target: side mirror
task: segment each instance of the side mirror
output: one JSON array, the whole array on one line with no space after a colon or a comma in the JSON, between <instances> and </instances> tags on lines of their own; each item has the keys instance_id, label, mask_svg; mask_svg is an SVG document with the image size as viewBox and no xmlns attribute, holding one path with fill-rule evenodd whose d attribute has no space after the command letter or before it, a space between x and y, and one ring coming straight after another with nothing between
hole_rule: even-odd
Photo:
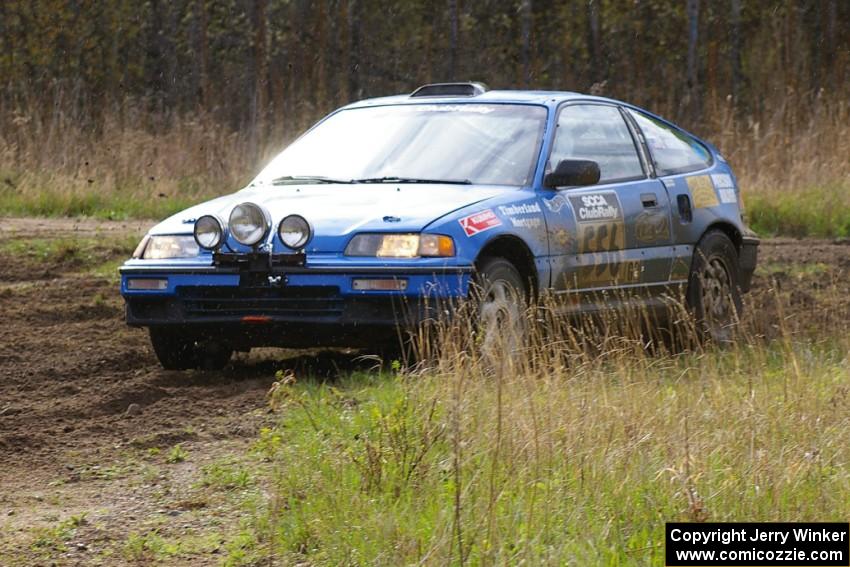
<instances>
[{"instance_id":1,"label":"side mirror","mask_svg":"<svg viewBox=\"0 0 850 567\"><path fill-rule=\"evenodd\" d=\"M597 184L600 178L600 169L598 163L592 160L574 159L567 159L559 162L554 171L545 175L544 180L544 186L551 188L570 186L587 186Z\"/></svg>"}]
</instances>

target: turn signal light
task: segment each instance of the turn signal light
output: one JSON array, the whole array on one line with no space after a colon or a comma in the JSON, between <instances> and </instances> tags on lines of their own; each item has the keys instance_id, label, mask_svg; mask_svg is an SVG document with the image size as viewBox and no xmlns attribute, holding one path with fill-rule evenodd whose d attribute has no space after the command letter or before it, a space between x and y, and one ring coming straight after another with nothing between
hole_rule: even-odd
<instances>
[{"instance_id":1,"label":"turn signal light","mask_svg":"<svg viewBox=\"0 0 850 567\"><path fill-rule=\"evenodd\" d=\"M423 234L420 239L419 251L419 255L425 257L453 257L455 253L454 243L451 237L445 235Z\"/></svg>"}]
</instances>

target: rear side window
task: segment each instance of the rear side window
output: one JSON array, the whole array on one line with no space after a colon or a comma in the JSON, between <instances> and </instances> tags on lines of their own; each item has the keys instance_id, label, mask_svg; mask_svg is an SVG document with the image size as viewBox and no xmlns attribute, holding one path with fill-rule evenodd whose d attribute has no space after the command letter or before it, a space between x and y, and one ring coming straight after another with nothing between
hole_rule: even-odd
<instances>
[{"instance_id":1,"label":"rear side window","mask_svg":"<svg viewBox=\"0 0 850 567\"><path fill-rule=\"evenodd\" d=\"M556 135L547 170L553 170L560 161L566 159L586 159L596 161L600 168L600 184L645 177L633 138L621 113L616 107L600 105L571 105L563 108L559 116Z\"/></svg>"},{"instance_id":2,"label":"rear side window","mask_svg":"<svg viewBox=\"0 0 850 567\"><path fill-rule=\"evenodd\" d=\"M694 171L708 167L712 162L711 154L705 146L686 134L660 121L636 111L627 109L634 118L643 134L659 176L683 173Z\"/></svg>"}]
</instances>

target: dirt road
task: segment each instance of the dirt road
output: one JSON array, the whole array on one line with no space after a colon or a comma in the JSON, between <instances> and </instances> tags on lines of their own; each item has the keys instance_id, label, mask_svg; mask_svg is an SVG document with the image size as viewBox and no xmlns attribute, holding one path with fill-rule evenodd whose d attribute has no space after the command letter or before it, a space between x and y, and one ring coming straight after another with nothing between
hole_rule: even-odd
<instances>
[{"instance_id":1,"label":"dirt road","mask_svg":"<svg viewBox=\"0 0 850 567\"><path fill-rule=\"evenodd\" d=\"M81 268L79 262L57 254L44 258L20 255L7 246L0 251L0 563L114 564L139 559L138 534L155 534L197 543L187 564L217 563L230 530L240 522L239 498L202 487L205 471L223 459L243 458L262 426L270 421L264 398L277 370L294 368L299 375L328 375L363 364L349 354L265 352L241 357L221 373L170 372L159 369L143 330L126 328L116 281ZM751 307L767 329L781 317L796 317L816 323L823 313L846 314L850 296L850 242L777 239L764 242ZM108 239L143 231L146 223L112 223L66 220L0 219L0 241L26 244L29 240L78 237ZM787 297L793 312L777 314L767 297L774 287ZM99 260L114 260L125 252L107 249Z\"/></svg>"},{"instance_id":2,"label":"dirt road","mask_svg":"<svg viewBox=\"0 0 850 567\"><path fill-rule=\"evenodd\" d=\"M23 256L3 247L0 251L0 549L0 564L118 564L146 557L144 534L189 543L187 564L217 564L228 532L234 532L242 514L237 504L244 497L202 487L206 468L245 457L261 426L269 423L265 397L278 369L294 369L301 375L327 376L360 363L340 353L261 353L244 356L222 373L165 372L158 367L144 331L127 327L123 322L123 304L117 292L117 281L81 270L79 254L52 251L48 259ZM60 220L0 219L0 241L26 244L44 239L111 238L144 231L142 224ZM107 246L99 263L117 255Z\"/></svg>"}]
</instances>

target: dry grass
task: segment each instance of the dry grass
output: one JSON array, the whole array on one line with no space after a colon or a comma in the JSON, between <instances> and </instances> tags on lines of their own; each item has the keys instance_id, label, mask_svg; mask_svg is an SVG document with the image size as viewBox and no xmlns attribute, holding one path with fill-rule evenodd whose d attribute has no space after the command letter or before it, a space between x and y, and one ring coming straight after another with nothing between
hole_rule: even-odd
<instances>
[{"instance_id":1,"label":"dry grass","mask_svg":"<svg viewBox=\"0 0 850 567\"><path fill-rule=\"evenodd\" d=\"M714 118L701 132L718 146L733 166L742 188L748 218L753 227L762 234L781 234L793 236L850 236L850 110L850 103L843 97L830 97L822 93L815 97L799 96L789 92L786 97L774 97L777 104L767 104L759 118L753 115L737 117L730 105L715 104L708 114Z\"/></svg>"},{"instance_id":2,"label":"dry grass","mask_svg":"<svg viewBox=\"0 0 850 567\"><path fill-rule=\"evenodd\" d=\"M280 426L264 432L257 448L276 464L275 488L267 507L254 515L252 544L233 557L243 562L274 555L284 563L397 565L402 564L662 564L664 521L838 521L850 514L847 436L850 432L847 335L838 328L821 327L819 336L804 335L780 297L766 328L776 329L774 340L754 335L727 349L708 347L672 355L646 349L646 339L621 335L610 317L588 325L532 326L530 346L511 352L505 345L495 366L469 339L471 327L463 323L440 326L437 353L418 369L389 375L355 375L330 385L286 375L273 390L272 401L280 416ZM740 332L754 333L748 321Z\"/></svg>"},{"instance_id":3,"label":"dry grass","mask_svg":"<svg viewBox=\"0 0 850 567\"><path fill-rule=\"evenodd\" d=\"M60 93L52 105L44 106L25 100L0 112L0 214L87 215L111 218L162 217L197 201L240 189L277 150L299 133L272 126L267 130L234 128L208 114L178 116L149 114L143 101L125 101L122 105L106 109L97 124L83 118ZM850 236L850 104L841 97L813 96L787 92L756 114L738 115L727 101L709 102L705 123L693 129L720 147L738 173L752 223L762 232L799 235ZM299 123L310 123L306 116Z\"/></svg>"},{"instance_id":4,"label":"dry grass","mask_svg":"<svg viewBox=\"0 0 850 567\"><path fill-rule=\"evenodd\" d=\"M734 166L744 188L756 193L792 191L807 187L850 183L850 114L850 102L844 97L830 97L822 93L814 98L789 93L783 97L775 97L758 116L752 115L737 116L729 104L717 103L706 113L712 118L700 132L719 147Z\"/></svg>"},{"instance_id":5,"label":"dry grass","mask_svg":"<svg viewBox=\"0 0 850 567\"><path fill-rule=\"evenodd\" d=\"M0 207L6 214L67 215L86 215L110 218L159 218L202 200L233 191L244 186L273 152L271 144L259 144L254 135L229 128L207 115L170 118L147 115L130 105L106 114L101 123L83 125L72 115L59 110L18 112L4 118L0 136Z\"/></svg>"}]
</instances>

